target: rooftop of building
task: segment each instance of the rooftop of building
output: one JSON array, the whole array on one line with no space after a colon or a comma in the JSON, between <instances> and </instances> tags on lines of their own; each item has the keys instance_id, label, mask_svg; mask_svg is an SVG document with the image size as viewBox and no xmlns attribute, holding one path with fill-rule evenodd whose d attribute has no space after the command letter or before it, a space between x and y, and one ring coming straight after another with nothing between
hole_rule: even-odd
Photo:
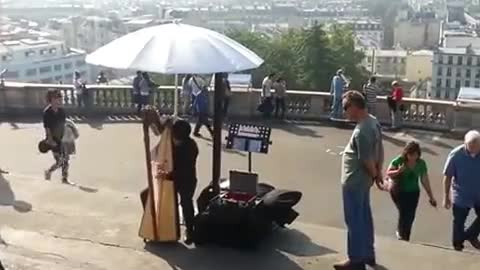
<instances>
[{"instance_id":1,"label":"rooftop of building","mask_svg":"<svg viewBox=\"0 0 480 270\"><path fill-rule=\"evenodd\" d=\"M442 48L438 48L436 52L444 54L463 55L467 54L476 55L480 55L480 49L472 48L450 48L440 47Z\"/></svg>"},{"instance_id":2,"label":"rooftop of building","mask_svg":"<svg viewBox=\"0 0 480 270\"><path fill-rule=\"evenodd\" d=\"M406 57L408 53L406 50L375 50L375 56L378 57ZM370 50L366 52L367 56L372 56L373 52Z\"/></svg>"}]
</instances>

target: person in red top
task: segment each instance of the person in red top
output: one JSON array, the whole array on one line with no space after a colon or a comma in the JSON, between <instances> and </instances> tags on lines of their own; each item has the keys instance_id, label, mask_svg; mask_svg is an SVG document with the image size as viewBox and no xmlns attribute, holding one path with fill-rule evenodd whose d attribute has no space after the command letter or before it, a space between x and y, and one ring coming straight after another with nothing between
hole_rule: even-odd
<instances>
[{"instance_id":1,"label":"person in red top","mask_svg":"<svg viewBox=\"0 0 480 270\"><path fill-rule=\"evenodd\" d=\"M396 129L401 128L402 122L402 115L403 107L402 102L404 94L404 92L398 81L393 81L392 84L393 91L392 92L391 100L389 103L391 111L392 127L394 129Z\"/></svg>"}]
</instances>

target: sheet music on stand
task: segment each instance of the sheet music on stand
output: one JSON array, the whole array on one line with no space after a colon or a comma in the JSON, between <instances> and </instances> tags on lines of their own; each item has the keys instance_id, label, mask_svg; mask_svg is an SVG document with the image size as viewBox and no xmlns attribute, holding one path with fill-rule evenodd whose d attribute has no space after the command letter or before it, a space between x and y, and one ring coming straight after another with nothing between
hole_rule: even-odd
<instances>
[{"instance_id":1,"label":"sheet music on stand","mask_svg":"<svg viewBox=\"0 0 480 270\"><path fill-rule=\"evenodd\" d=\"M270 138L271 132L271 128L263 126L250 124L246 124L232 123L229 128L226 145L226 149L232 149L249 153L249 172L251 172L251 153L260 153L267 154L271 143Z\"/></svg>"}]
</instances>

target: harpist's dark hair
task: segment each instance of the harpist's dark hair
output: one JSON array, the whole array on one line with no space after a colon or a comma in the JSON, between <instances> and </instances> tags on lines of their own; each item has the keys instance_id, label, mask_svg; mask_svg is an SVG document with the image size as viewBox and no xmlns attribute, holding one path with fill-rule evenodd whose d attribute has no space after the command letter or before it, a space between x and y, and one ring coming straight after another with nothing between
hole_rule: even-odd
<instances>
[{"instance_id":1,"label":"harpist's dark hair","mask_svg":"<svg viewBox=\"0 0 480 270\"><path fill-rule=\"evenodd\" d=\"M174 138L178 139L179 140L185 140L189 138L191 131L191 127L189 123L187 121L183 120L177 120L173 125L172 131L173 133Z\"/></svg>"}]
</instances>

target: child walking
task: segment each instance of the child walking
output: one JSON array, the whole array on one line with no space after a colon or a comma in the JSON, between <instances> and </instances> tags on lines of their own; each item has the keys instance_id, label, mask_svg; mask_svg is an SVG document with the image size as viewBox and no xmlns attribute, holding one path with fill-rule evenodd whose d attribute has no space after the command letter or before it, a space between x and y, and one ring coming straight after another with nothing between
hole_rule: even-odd
<instances>
[{"instance_id":1,"label":"child walking","mask_svg":"<svg viewBox=\"0 0 480 270\"><path fill-rule=\"evenodd\" d=\"M46 133L47 143L49 144L52 151L55 162L49 169L45 171L45 180L51 180L51 174L58 169L61 168L62 172L62 183L73 185L68 179L69 159L70 155L75 153L75 140L79 135L77 129L72 121L67 119L64 109L62 107L62 96L59 90L52 90L47 93L47 98L48 104L44 111L43 118L44 126Z\"/></svg>"}]
</instances>

